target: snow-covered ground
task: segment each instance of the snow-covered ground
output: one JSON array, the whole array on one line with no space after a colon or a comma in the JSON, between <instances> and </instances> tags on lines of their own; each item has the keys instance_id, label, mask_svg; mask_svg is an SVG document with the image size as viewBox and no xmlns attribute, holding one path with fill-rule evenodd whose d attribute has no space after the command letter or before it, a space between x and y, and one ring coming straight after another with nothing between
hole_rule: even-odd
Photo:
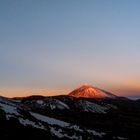
<instances>
[{"instance_id":1,"label":"snow-covered ground","mask_svg":"<svg viewBox=\"0 0 140 140\"><path fill-rule=\"evenodd\" d=\"M90 129L87 129L75 124L69 123L61 120L37 113L33 112L30 111L30 112L27 111L30 115L29 119L22 111L23 108L17 105L20 102L16 102L12 100L7 100L4 98L0 98L0 109L4 111L5 113L6 119L9 120L12 118L14 118L22 125L34 128L41 129L45 131L46 131L50 130L51 134L59 138L68 138L72 140L74 139L77 140L82 140L82 136L78 134L85 132L83 133L87 133L94 137L95 136L101 138L105 136L107 134L104 132L98 132L94 130ZM106 113L107 110L111 108L117 108L113 105L107 104L105 106L99 105L99 104L83 100L78 100L80 101L76 102L83 110L83 111L90 112L102 113ZM55 108L63 109L65 108L70 109L69 106L61 101L55 99L51 101L53 102L46 103L44 100L37 100L36 103L41 106L44 105L50 105L50 107ZM116 137L121 140L125 139L127 138L119 137L120 136ZM73 132L69 134L68 131L69 131Z\"/></svg>"},{"instance_id":2,"label":"snow-covered ground","mask_svg":"<svg viewBox=\"0 0 140 140\"><path fill-rule=\"evenodd\" d=\"M43 108L47 107L51 109L51 110L58 109L62 110L66 109L70 109L68 105L64 103L63 102L56 99L48 98L44 99L46 100L38 100L32 101L33 105L34 103L38 105L38 107L43 107Z\"/></svg>"},{"instance_id":3,"label":"snow-covered ground","mask_svg":"<svg viewBox=\"0 0 140 140\"><path fill-rule=\"evenodd\" d=\"M40 121L46 122L47 123L51 125L57 125L63 127L68 127L70 124L66 122L55 119L47 116L41 115L37 113L30 112L30 114Z\"/></svg>"},{"instance_id":4,"label":"snow-covered ground","mask_svg":"<svg viewBox=\"0 0 140 140\"><path fill-rule=\"evenodd\" d=\"M18 117L22 116L22 115L18 113L17 108L17 107L5 104L1 103L0 102L0 106L2 110L6 113L6 117L8 121L11 117L13 117L18 116Z\"/></svg>"},{"instance_id":5,"label":"snow-covered ground","mask_svg":"<svg viewBox=\"0 0 140 140\"><path fill-rule=\"evenodd\" d=\"M38 124L34 122L27 119L19 118L18 117L19 122L25 126L31 126L35 128L46 130L46 128L40 123L38 123Z\"/></svg>"},{"instance_id":6,"label":"snow-covered ground","mask_svg":"<svg viewBox=\"0 0 140 140\"><path fill-rule=\"evenodd\" d=\"M80 100L79 102L80 106L83 110L83 111L90 112L102 113L106 113L106 111L110 108L108 107L99 105L95 103L87 101Z\"/></svg>"}]
</instances>

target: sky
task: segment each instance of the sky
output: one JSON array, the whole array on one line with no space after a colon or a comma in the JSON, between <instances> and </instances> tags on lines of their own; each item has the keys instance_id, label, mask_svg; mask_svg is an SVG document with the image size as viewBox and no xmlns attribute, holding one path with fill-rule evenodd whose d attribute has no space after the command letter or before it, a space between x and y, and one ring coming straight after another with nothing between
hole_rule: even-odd
<instances>
[{"instance_id":1,"label":"sky","mask_svg":"<svg viewBox=\"0 0 140 140\"><path fill-rule=\"evenodd\" d=\"M90 84L122 96L133 96L140 95L140 15L140 1L136 0L0 0L0 95L10 97L21 96L25 96L33 94L53 95L62 94L66 94L78 86L85 83Z\"/></svg>"}]
</instances>

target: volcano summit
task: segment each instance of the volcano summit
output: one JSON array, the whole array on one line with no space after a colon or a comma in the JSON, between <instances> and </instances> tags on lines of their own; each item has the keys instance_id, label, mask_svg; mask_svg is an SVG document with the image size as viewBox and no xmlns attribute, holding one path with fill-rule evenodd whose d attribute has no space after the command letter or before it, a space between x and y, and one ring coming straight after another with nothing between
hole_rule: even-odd
<instances>
[{"instance_id":1,"label":"volcano summit","mask_svg":"<svg viewBox=\"0 0 140 140\"><path fill-rule=\"evenodd\" d=\"M85 84L86 85L83 85L69 93L68 95L71 96L79 98L79 97L90 98L115 98L116 96L117 95L112 95L114 94L108 92L95 87L94 86Z\"/></svg>"}]
</instances>

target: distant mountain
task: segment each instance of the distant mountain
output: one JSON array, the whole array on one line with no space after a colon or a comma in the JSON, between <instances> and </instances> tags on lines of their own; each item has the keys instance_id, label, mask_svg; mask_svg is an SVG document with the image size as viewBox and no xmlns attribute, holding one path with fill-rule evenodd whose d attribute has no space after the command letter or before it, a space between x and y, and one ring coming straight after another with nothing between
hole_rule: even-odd
<instances>
[{"instance_id":1,"label":"distant mountain","mask_svg":"<svg viewBox=\"0 0 140 140\"><path fill-rule=\"evenodd\" d=\"M0 140L17 140L21 139L46 140L101 140L140 140L140 134L139 132L140 128L140 102L131 100L121 97L117 97L114 95L99 89L89 86L85 85L77 89L75 93L80 92L79 96L54 96L50 97L38 96L34 96L19 98L10 98L0 97ZM83 93L88 95L83 98ZM92 97L102 97L100 98L90 98ZM92 95L94 90L94 96ZM76 98L80 97L82 98Z\"/></svg>"},{"instance_id":2,"label":"distant mountain","mask_svg":"<svg viewBox=\"0 0 140 140\"><path fill-rule=\"evenodd\" d=\"M80 97L89 98L115 98L116 96L117 95L113 95L113 94L97 88L92 86L93 85L82 85L82 86L74 90L70 93L69 92L69 96L79 97L78 98Z\"/></svg>"}]
</instances>

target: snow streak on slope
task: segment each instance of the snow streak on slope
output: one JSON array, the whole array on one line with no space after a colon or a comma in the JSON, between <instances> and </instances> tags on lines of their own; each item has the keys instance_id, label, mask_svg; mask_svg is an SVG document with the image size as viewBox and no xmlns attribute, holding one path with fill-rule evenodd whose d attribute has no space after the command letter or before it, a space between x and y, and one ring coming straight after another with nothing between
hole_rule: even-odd
<instances>
[{"instance_id":1,"label":"snow streak on slope","mask_svg":"<svg viewBox=\"0 0 140 140\"><path fill-rule=\"evenodd\" d=\"M91 112L102 113L106 113L106 111L110 109L110 107L102 106L92 102L87 101L79 100L77 104L79 104L79 105L83 111L87 112Z\"/></svg>"},{"instance_id":2,"label":"snow streak on slope","mask_svg":"<svg viewBox=\"0 0 140 140\"><path fill-rule=\"evenodd\" d=\"M22 115L18 113L17 108L17 107L5 104L0 103L0 105L2 109L6 114L6 117L9 121L10 117L21 116L22 116Z\"/></svg>"},{"instance_id":3,"label":"snow streak on slope","mask_svg":"<svg viewBox=\"0 0 140 140\"><path fill-rule=\"evenodd\" d=\"M37 123L30 120L24 118L24 116L19 113L17 107L15 106L13 106L5 104L0 103L0 106L2 110L6 113L5 116L6 114L6 119L9 120L11 119L9 118L16 118L19 122L25 126L31 126L35 128L44 129L45 131L45 127L40 123Z\"/></svg>"},{"instance_id":4,"label":"snow streak on slope","mask_svg":"<svg viewBox=\"0 0 140 140\"><path fill-rule=\"evenodd\" d=\"M39 120L47 123L51 125L57 125L62 127L66 127L70 125L70 124L63 121L58 120L53 118L51 118L47 116L41 115L37 113L30 112L31 115L35 117L35 118Z\"/></svg>"},{"instance_id":5,"label":"snow streak on slope","mask_svg":"<svg viewBox=\"0 0 140 140\"><path fill-rule=\"evenodd\" d=\"M28 120L29 119L18 118L19 122L25 126L32 126L32 127L45 130L46 128L40 123L36 124L38 123Z\"/></svg>"},{"instance_id":6,"label":"snow streak on slope","mask_svg":"<svg viewBox=\"0 0 140 140\"><path fill-rule=\"evenodd\" d=\"M63 121L46 116L38 114L39 113L30 112L30 114L40 121L50 124L50 125L59 126L59 128L54 127L50 126L50 127L52 134L53 134L59 138L63 138L63 137L71 139L80 140L80 139L82 140L82 137L79 135L77 135L73 133L73 134L74 135L70 136L66 133L65 132L62 128L65 128L72 131L84 132L84 131L91 134L91 135L100 137L100 138L104 135L106 135L106 133L100 132L98 132L94 130L84 129L80 128L80 126L71 124Z\"/></svg>"}]
</instances>

